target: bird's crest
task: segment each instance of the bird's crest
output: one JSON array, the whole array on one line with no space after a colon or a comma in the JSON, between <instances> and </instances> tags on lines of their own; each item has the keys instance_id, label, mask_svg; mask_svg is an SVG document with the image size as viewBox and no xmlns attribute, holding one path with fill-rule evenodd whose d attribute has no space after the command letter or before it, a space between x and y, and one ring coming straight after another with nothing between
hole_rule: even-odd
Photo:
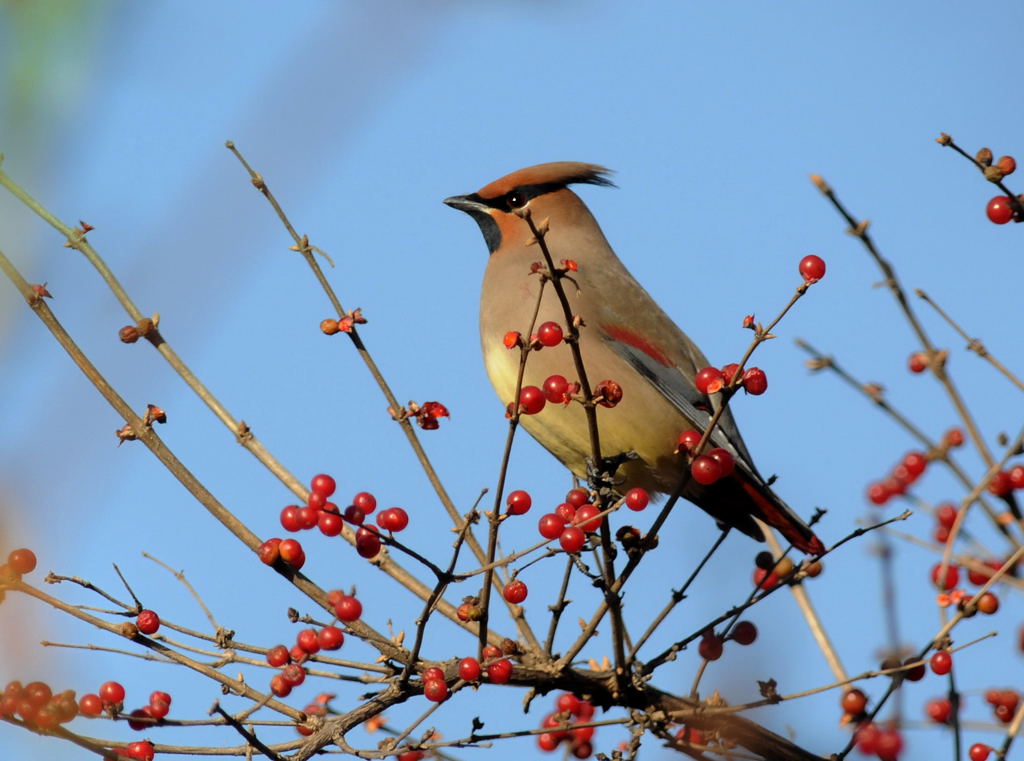
<instances>
[{"instance_id":1,"label":"bird's crest","mask_svg":"<svg viewBox=\"0 0 1024 761\"><path fill-rule=\"evenodd\" d=\"M615 186L606 176L613 171L601 166L589 163L564 161L540 164L515 171L492 182L479 190L477 194L481 199L487 200L501 197L515 189L526 186L565 186L576 183L590 184L602 186Z\"/></svg>"}]
</instances>

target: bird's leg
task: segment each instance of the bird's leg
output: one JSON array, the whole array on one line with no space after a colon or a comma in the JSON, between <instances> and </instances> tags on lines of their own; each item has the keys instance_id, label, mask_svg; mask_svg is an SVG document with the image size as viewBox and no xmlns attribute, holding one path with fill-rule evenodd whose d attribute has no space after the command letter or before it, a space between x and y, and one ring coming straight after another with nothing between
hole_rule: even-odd
<instances>
[{"instance_id":1,"label":"bird's leg","mask_svg":"<svg viewBox=\"0 0 1024 761\"><path fill-rule=\"evenodd\" d=\"M637 451L631 450L608 457L601 458L600 462L596 464L592 457L586 457L587 479L589 488L603 495L613 491L615 487L624 482L623 478L615 479L615 473L623 463L639 458Z\"/></svg>"}]
</instances>

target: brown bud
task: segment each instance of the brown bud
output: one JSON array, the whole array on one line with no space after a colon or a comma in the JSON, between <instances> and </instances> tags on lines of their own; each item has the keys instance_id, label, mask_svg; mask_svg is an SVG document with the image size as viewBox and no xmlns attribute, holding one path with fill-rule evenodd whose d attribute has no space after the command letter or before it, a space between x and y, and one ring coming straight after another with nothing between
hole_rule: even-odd
<instances>
[{"instance_id":1,"label":"brown bud","mask_svg":"<svg viewBox=\"0 0 1024 761\"><path fill-rule=\"evenodd\" d=\"M119 337L122 342L129 344L137 342L141 336L141 335L137 327L133 325L126 325L119 330Z\"/></svg>"},{"instance_id":2,"label":"brown bud","mask_svg":"<svg viewBox=\"0 0 1024 761\"><path fill-rule=\"evenodd\" d=\"M337 320L332 318L328 318L321 321L320 328L323 333L327 335L333 335L339 332L339 325Z\"/></svg>"},{"instance_id":3,"label":"brown bud","mask_svg":"<svg viewBox=\"0 0 1024 761\"><path fill-rule=\"evenodd\" d=\"M516 641L506 637L502 639L501 646L502 652L506 655L515 656L520 654L521 652L519 645Z\"/></svg>"},{"instance_id":4,"label":"brown bud","mask_svg":"<svg viewBox=\"0 0 1024 761\"><path fill-rule=\"evenodd\" d=\"M984 170L985 178L989 181L995 183L1001 182L1004 177L1004 171L998 166L993 165L991 166L986 166Z\"/></svg>"},{"instance_id":5,"label":"brown bud","mask_svg":"<svg viewBox=\"0 0 1024 761\"><path fill-rule=\"evenodd\" d=\"M31 287L37 296L41 298L53 298L51 293L47 289L47 283L44 282L43 284L32 284Z\"/></svg>"},{"instance_id":6,"label":"brown bud","mask_svg":"<svg viewBox=\"0 0 1024 761\"><path fill-rule=\"evenodd\" d=\"M936 140L940 145L947 146L951 144L952 140L951 136L943 132L940 135Z\"/></svg>"},{"instance_id":7,"label":"brown bud","mask_svg":"<svg viewBox=\"0 0 1024 761\"><path fill-rule=\"evenodd\" d=\"M134 441L137 437L134 431L130 425L126 423L122 428L118 429L115 433L119 440L119 445L126 441Z\"/></svg>"},{"instance_id":8,"label":"brown bud","mask_svg":"<svg viewBox=\"0 0 1024 761\"><path fill-rule=\"evenodd\" d=\"M129 621L123 622L120 627L120 634L126 638L133 639L138 636L139 632L135 623Z\"/></svg>"},{"instance_id":9,"label":"brown bud","mask_svg":"<svg viewBox=\"0 0 1024 761\"><path fill-rule=\"evenodd\" d=\"M991 166L993 159L993 153L989 148L983 147L976 153L975 158L978 163L984 166Z\"/></svg>"}]
</instances>

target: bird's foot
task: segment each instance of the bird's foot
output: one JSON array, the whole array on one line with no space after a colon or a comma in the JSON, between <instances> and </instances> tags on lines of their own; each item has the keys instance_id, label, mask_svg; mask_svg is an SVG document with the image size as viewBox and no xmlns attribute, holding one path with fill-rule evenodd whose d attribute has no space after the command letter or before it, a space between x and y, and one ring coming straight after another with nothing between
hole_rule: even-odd
<instances>
[{"instance_id":1,"label":"bird's foot","mask_svg":"<svg viewBox=\"0 0 1024 761\"><path fill-rule=\"evenodd\" d=\"M633 450L602 458L598 464L590 457L586 458L587 474L587 480L589 489L602 493L614 490L614 487L623 483L624 479L615 477L616 472L623 463L638 459L639 455Z\"/></svg>"}]
</instances>

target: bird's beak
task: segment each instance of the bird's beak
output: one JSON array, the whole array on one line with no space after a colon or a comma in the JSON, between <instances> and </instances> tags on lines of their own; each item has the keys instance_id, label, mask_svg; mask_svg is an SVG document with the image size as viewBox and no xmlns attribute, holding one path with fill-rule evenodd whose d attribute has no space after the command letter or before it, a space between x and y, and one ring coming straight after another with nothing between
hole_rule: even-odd
<instances>
[{"instance_id":1,"label":"bird's beak","mask_svg":"<svg viewBox=\"0 0 1024 761\"><path fill-rule=\"evenodd\" d=\"M454 196L444 199L443 203L451 207L465 212L470 214L477 213L486 213L487 207L482 203L471 195L464 195L460 196Z\"/></svg>"}]
</instances>

